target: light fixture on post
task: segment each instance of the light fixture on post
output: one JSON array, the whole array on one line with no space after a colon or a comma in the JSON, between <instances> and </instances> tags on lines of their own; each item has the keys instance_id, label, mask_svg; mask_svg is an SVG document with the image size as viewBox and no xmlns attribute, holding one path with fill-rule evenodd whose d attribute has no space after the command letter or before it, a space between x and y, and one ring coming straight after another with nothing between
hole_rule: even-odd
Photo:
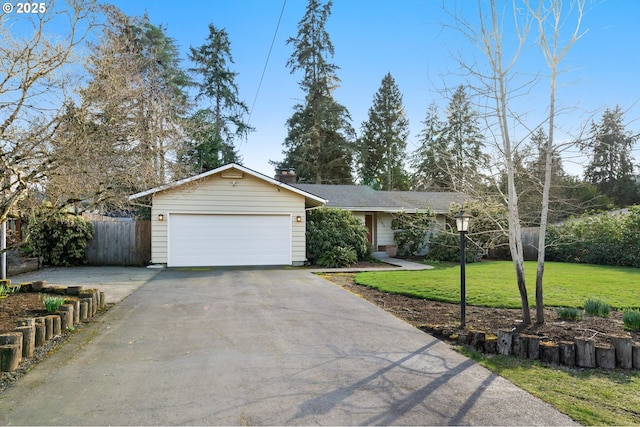
<instances>
[{"instance_id":1,"label":"light fixture on post","mask_svg":"<svg viewBox=\"0 0 640 427\"><path fill-rule=\"evenodd\" d=\"M163 214L159 214L157 218L158 218L158 221L164 221L164 216Z\"/></svg>"},{"instance_id":2,"label":"light fixture on post","mask_svg":"<svg viewBox=\"0 0 640 427\"><path fill-rule=\"evenodd\" d=\"M460 234L460 281L461 289L460 294L461 328L465 329L466 323L466 276L465 267L466 263L465 242L465 235L468 231L470 219L473 218L462 210L455 216L457 230Z\"/></svg>"}]
</instances>

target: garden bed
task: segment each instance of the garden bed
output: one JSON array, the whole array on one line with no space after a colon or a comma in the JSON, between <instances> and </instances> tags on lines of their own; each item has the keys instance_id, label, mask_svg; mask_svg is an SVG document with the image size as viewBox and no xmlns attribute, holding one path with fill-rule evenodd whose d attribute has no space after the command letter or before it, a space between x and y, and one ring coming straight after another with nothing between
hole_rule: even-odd
<instances>
[{"instance_id":1,"label":"garden bed","mask_svg":"<svg viewBox=\"0 0 640 427\"><path fill-rule=\"evenodd\" d=\"M576 339L585 340L593 339L596 346L605 347L612 345L612 338L622 336L631 338L635 343L640 342L640 331L631 332L625 330L622 320L622 312L614 310L610 312L609 317L585 316L579 320L571 321L558 319L555 309L551 308L545 309L545 324L540 324L522 325L522 313L520 309L509 309L466 306L466 329L460 329L460 305L433 301L384 292L365 286L355 284L354 279L355 274L345 273L322 275L327 279L371 302L420 329L446 341L456 344L468 340L470 344L472 340L467 338L470 331L483 333L488 336L497 338L499 331L512 331L521 335L539 337L542 342L572 342ZM532 319L535 319L535 313L532 309Z\"/></svg>"}]
</instances>

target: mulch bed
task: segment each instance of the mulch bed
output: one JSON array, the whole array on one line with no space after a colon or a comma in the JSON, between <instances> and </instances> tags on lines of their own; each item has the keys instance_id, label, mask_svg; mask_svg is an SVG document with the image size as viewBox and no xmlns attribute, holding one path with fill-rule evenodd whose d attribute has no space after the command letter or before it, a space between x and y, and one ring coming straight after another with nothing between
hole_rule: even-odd
<instances>
[{"instance_id":1,"label":"mulch bed","mask_svg":"<svg viewBox=\"0 0 640 427\"><path fill-rule=\"evenodd\" d=\"M608 318L585 316L579 321L567 321L559 319L554 308L545 309L545 324L539 325L534 323L526 326L522 324L522 313L520 309L501 309L472 306L466 306L466 318L467 330L474 330L496 335L498 330L516 330L521 333L540 336L550 341L572 341L576 338L594 338L597 344L609 344L611 335L631 336L636 341L640 341L640 331L630 332L624 330L621 311L612 310ZM361 297L413 325L428 332L433 332L436 326L451 330L460 330L460 305L426 300L388 293L354 283L355 274L343 273L341 274L327 274L323 276L347 290ZM531 318L535 323L535 311L531 310Z\"/></svg>"}]
</instances>

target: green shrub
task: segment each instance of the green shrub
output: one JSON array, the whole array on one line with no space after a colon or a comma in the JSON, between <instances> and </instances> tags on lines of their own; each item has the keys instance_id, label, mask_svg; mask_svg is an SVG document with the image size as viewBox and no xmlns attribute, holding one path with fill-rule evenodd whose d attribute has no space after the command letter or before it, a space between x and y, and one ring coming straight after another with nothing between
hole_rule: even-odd
<instances>
[{"instance_id":1,"label":"green shrub","mask_svg":"<svg viewBox=\"0 0 640 427\"><path fill-rule=\"evenodd\" d=\"M558 308L557 307L556 312L559 318L565 320L579 320L582 318L582 314L580 310L576 308L570 307L561 307L563 308Z\"/></svg>"},{"instance_id":2,"label":"green shrub","mask_svg":"<svg viewBox=\"0 0 640 427\"><path fill-rule=\"evenodd\" d=\"M640 206L628 207L628 213L617 215L603 213L595 215L587 215L568 221L559 227L549 227L547 235L548 248L545 255L547 260L552 261L622 266L640 267Z\"/></svg>"},{"instance_id":3,"label":"green shrub","mask_svg":"<svg viewBox=\"0 0 640 427\"><path fill-rule=\"evenodd\" d=\"M605 317L609 316L610 309L610 305L601 300L594 298L590 298L585 301L584 308L586 314L594 316Z\"/></svg>"},{"instance_id":4,"label":"green shrub","mask_svg":"<svg viewBox=\"0 0 640 427\"><path fill-rule=\"evenodd\" d=\"M80 265L86 262L86 256L85 251L93 235L93 223L79 216L64 212L58 212L53 214L39 214L30 219L28 229L30 247L33 255L42 257L45 264L60 266Z\"/></svg>"},{"instance_id":5,"label":"green shrub","mask_svg":"<svg viewBox=\"0 0 640 427\"><path fill-rule=\"evenodd\" d=\"M353 216L351 212L334 208L319 208L307 212L306 237L306 245L307 255L315 264L325 253L334 251L336 247L353 250L356 255L356 259L360 259L365 258L369 254L368 250L367 229L361 220ZM327 256L334 258L336 254Z\"/></svg>"},{"instance_id":6,"label":"green shrub","mask_svg":"<svg viewBox=\"0 0 640 427\"><path fill-rule=\"evenodd\" d=\"M460 262L460 238L459 234L455 233L439 232L431 237L429 244L429 251L427 254L427 258L432 261L449 262ZM471 247L470 243L467 239L466 243L465 254L466 262L469 263L478 262L482 256L482 251L475 246Z\"/></svg>"},{"instance_id":7,"label":"green shrub","mask_svg":"<svg viewBox=\"0 0 640 427\"><path fill-rule=\"evenodd\" d=\"M46 297L43 301L47 312L56 312L61 305L65 303L65 298L61 297Z\"/></svg>"},{"instance_id":8,"label":"green shrub","mask_svg":"<svg viewBox=\"0 0 640 427\"><path fill-rule=\"evenodd\" d=\"M634 309L628 309L624 311L622 319L624 324L625 329L633 331L640 330L640 310Z\"/></svg>"},{"instance_id":9,"label":"green shrub","mask_svg":"<svg viewBox=\"0 0 640 427\"><path fill-rule=\"evenodd\" d=\"M431 211L412 214L402 212L394 214L391 227L394 232L394 239L397 244L399 255L404 256L415 255L422 251L426 244L427 232L431 229L434 222L434 215Z\"/></svg>"},{"instance_id":10,"label":"green shrub","mask_svg":"<svg viewBox=\"0 0 640 427\"><path fill-rule=\"evenodd\" d=\"M347 267L352 265L357 262L357 258L356 253L354 250L337 246L332 249L333 250L326 251L318 258L316 263L321 266L330 268Z\"/></svg>"}]
</instances>

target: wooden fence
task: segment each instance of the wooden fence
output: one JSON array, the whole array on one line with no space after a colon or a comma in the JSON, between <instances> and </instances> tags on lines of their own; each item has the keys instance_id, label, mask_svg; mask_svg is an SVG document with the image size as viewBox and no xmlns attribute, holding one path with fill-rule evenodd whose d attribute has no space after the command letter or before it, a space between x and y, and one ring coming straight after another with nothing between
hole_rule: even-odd
<instances>
[{"instance_id":1,"label":"wooden fence","mask_svg":"<svg viewBox=\"0 0 640 427\"><path fill-rule=\"evenodd\" d=\"M108 220L93 220L94 236L86 251L89 265L148 265L151 259L151 221L136 221L129 219L110 219Z\"/></svg>"}]
</instances>

